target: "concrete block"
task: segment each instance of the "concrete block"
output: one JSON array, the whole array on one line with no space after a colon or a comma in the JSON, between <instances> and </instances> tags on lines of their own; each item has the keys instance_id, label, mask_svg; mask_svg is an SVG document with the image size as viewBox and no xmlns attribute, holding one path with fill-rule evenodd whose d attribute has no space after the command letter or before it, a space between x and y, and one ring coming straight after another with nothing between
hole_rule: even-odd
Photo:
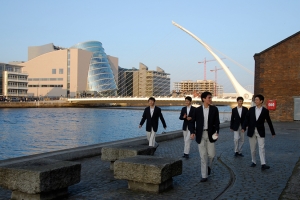
<instances>
[{"instance_id":1,"label":"concrete block","mask_svg":"<svg viewBox=\"0 0 300 200\"><path fill-rule=\"evenodd\" d=\"M18 193L32 194L40 194L67 189L69 186L80 182L81 169L81 165L80 163L65 161L61 161L49 159L41 159L39 160L35 160L6 165L0 167L0 186L6 189L17 191L14 195L17 197Z\"/></svg>"},{"instance_id":2,"label":"concrete block","mask_svg":"<svg viewBox=\"0 0 300 200\"><path fill-rule=\"evenodd\" d=\"M169 188L172 186L172 177L182 174L182 160L178 160L170 158L155 157L139 155L134 157L117 160L114 165L114 177L117 179L121 179L128 180L128 186L130 189L154 192L160 192Z\"/></svg>"},{"instance_id":3,"label":"concrete block","mask_svg":"<svg viewBox=\"0 0 300 200\"><path fill-rule=\"evenodd\" d=\"M116 145L105 147L102 148L101 153L101 159L105 161L115 161L119 159L136 156L137 155L146 155L149 147L148 145L138 145L127 143L124 144Z\"/></svg>"},{"instance_id":4,"label":"concrete block","mask_svg":"<svg viewBox=\"0 0 300 200\"><path fill-rule=\"evenodd\" d=\"M133 157L137 155L145 155L149 154L149 146L147 145L139 145L127 143L124 144L116 145L105 147L102 148L101 153L101 159L104 161L109 161L111 162L110 167L111 170L114 170L114 163L116 160L125 158L129 157Z\"/></svg>"}]
</instances>

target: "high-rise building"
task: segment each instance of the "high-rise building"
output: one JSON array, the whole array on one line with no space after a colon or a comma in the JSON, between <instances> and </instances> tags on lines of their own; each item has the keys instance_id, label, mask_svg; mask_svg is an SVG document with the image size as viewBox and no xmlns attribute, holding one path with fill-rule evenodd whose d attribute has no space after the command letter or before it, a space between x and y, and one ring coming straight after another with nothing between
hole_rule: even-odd
<instances>
[{"instance_id":1,"label":"high-rise building","mask_svg":"<svg viewBox=\"0 0 300 200\"><path fill-rule=\"evenodd\" d=\"M8 64L4 63L0 63L0 95L1 99L5 98L18 97L26 97L28 88L27 86L28 84L28 75L27 73L22 71L23 66Z\"/></svg>"},{"instance_id":2,"label":"high-rise building","mask_svg":"<svg viewBox=\"0 0 300 200\"><path fill-rule=\"evenodd\" d=\"M170 94L170 79L169 74L164 72L164 70L159 67L157 67L156 71L152 70L148 70L148 67L142 63L139 64L139 69L134 68L130 69L119 68L118 83L118 95L125 96L136 96L140 97L161 96L166 96Z\"/></svg>"}]
</instances>

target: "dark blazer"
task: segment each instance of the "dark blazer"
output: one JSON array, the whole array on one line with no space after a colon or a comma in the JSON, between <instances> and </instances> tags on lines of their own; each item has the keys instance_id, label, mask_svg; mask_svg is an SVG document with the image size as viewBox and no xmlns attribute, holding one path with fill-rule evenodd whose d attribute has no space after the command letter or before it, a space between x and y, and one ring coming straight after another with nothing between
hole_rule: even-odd
<instances>
[{"instance_id":1,"label":"dark blazer","mask_svg":"<svg viewBox=\"0 0 300 200\"><path fill-rule=\"evenodd\" d=\"M184 114L187 114L187 108L186 106L182 108L181 111L179 119L182 120L183 120L183 124L182 129L183 130L185 131L187 128L189 122L191 122L191 120L189 121L185 118L183 118ZM192 106L191 105L190 111L187 117L193 117L193 114L196 108Z\"/></svg>"},{"instance_id":2,"label":"dark blazer","mask_svg":"<svg viewBox=\"0 0 300 200\"><path fill-rule=\"evenodd\" d=\"M155 106L152 118L151 115L150 110L150 106L149 106L145 108L142 118L140 122L141 127L147 119L146 126L146 130L147 132L151 132L152 127L153 129L154 130L152 131L157 132L158 128L159 120L159 117L162 123L164 128L168 127L167 126L163 117L162 112L161 114L161 109L159 107Z\"/></svg>"},{"instance_id":3,"label":"dark blazer","mask_svg":"<svg viewBox=\"0 0 300 200\"><path fill-rule=\"evenodd\" d=\"M196 134L196 141L199 145L200 143L202 138L204 122L203 106L199 106L201 107L196 108L194 112L194 114L191 121L193 122L189 123L189 129L191 134ZM219 112L217 107L211 105L210 107L209 105L208 124L208 134L209 140L210 142L214 142L217 141L213 139L212 136L215 132L219 133L219 123L220 125L219 116ZM195 125L196 123L196 127L195 129Z\"/></svg>"},{"instance_id":4,"label":"dark blazer","mask_svg":"<svg viewBox=\"0 0 300 200\"><path fill-rule=\"evenodd\" d=\"M242 105L242 109L241 118L239 115L237 107L233 108L232 111L231 117L230 128L231 129L235 131L236 131L240 128L239 127L243 125L244 121L245 118L248 111L248 108L247 108L243 106Z\"/></svg>"},{"instance_id":5,"label":"dark blazer","mask_svg":"<svg viewBox=\"0 0 300 200\"><path fill-rule=\"evenodd\" d=\"M262 107L262 111L257 121L255 112L256 106L250 108L245 118L245 120L242 127L245 131L247 126L248 128L247 135L248 137L252 137L254 134L255 129L256 127L258 132L260 136L261 137L265 137L265 130L264 123L266 120L268 124L272 135L275 135L275 132L273 127L272 122L269 115L269 110L264 107Z\"/></svg>"}]
</instances>

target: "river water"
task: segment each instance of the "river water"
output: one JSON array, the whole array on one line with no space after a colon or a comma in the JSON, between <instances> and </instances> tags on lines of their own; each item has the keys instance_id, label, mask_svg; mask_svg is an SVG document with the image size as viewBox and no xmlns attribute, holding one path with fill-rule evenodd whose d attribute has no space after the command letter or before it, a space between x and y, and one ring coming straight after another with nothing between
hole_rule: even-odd
<instances>
[{"instance_id":1,"label":"river water","mask_svg":"<svg viewBox=\"0 0 300 200\"><path fill-rule=\"evenodd\" d=\"M20 109L16 108L8 108L6 109L0 109L0 160L17 157L70 148L106 142L119 140L141 136L145 136L145 124L140 130L138 127L143 112L143 108L114 109L94 108L24 108ZM167 124L166 132L176 130L180 130L182 125L182 121L178 119L181 107L162 107L164 117ZM220 113L220 121L228 121L230 116L230 107L219 107ZM159 128L157 134L160 134L164 130L160 121Z\"/></svg>"}]
</instances>

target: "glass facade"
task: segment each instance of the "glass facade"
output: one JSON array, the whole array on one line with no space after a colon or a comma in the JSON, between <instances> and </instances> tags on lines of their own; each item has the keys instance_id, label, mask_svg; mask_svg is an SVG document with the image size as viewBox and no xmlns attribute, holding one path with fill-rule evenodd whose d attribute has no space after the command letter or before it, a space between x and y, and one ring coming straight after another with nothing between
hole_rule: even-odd
<instances>
[{"instance_id":1,"label":"glass facade","mask_svg":"<svg viewBox=\"0 0 300 200\"><path fill-rule=\"evenodd\" d=\"M117 91L117 86L115 81L113 72L109 63L108 59L101 42L95 41L88 41L90 42L79 43L71 47L72 48L82 49L93 53L90 63L88 75L88 90L91 91L95 91L104 96L115 96Z\"/></svg>"}]
</instances>

